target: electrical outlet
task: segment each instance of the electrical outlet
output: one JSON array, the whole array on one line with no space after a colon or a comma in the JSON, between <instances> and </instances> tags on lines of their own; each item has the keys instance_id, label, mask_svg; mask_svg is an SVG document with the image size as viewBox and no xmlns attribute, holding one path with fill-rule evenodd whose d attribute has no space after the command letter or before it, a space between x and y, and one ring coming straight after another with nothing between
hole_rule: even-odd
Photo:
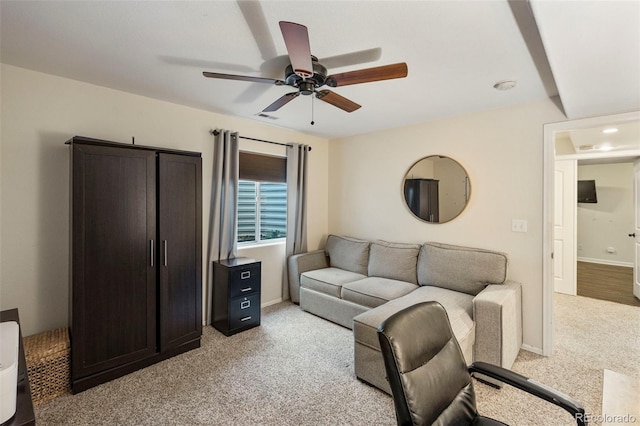
<instances>
[{"instance_id":1,"label":"electrical outlet","mask_svg":"<svg viewBox=\"0 0 640 426\"><path fill-rule=\"evenodd\" d=\"M516 219L512 219L512 232L521 232L526 233L527 231L527 220Z\"/></svg>"}]
</instances>

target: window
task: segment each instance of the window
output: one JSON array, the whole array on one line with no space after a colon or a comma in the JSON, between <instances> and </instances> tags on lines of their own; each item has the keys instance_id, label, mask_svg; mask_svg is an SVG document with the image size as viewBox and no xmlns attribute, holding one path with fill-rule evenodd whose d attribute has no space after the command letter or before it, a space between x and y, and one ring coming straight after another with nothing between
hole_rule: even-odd
<instances>
[{"instance_id":1,"label":"window","mask_svg":"<svg viewBox=\"0 0 640 426\"><path fill-rule=\"evenodd\" d=\"M286 183L275 183L240 180L238 194L238 242L257 242L285 238L286 234L286 196L287 188Z\"/></svg>"},{"instance_id":2,"label":"window","mask_svg":"<svg viewBox=\"0 0 640 426\"><path fill-rule=\"evenodd\" d=\"M286 209L287 205L286 164L286 158L251 152L240 151L239 160L238 216L237 237L238 243L259 242L286 238Z\"/></svg>"}]
</instances>

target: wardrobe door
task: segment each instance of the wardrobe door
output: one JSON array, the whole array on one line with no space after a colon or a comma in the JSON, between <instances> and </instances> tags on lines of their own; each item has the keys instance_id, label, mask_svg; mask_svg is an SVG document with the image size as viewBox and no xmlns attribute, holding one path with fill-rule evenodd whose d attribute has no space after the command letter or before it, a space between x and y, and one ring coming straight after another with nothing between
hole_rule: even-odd
<instances>
[{"instance_id":1,"label":"wardrobe door","mask_svg":"<svg viewBox=\"0 0 640 426\"><path fill-rule=\"evenodd\" d=\"M426 180L422 182L425 201L426 206L428 221L436 223L439 222L439 192L438 188L439 182L438 180Z\"/></svg>"},{"instance_id":2,"label":"wardrobe door","mask_svg":"<svg viewBox=\"0 0 640 426\"><path fill-rule=\"evenodd\" d=\"M202 188L201 158L197 157L169 154L159 154L159 237L161 249L159 266L160 280L159 303L160 348L163 352L187 342L200 338L202 330Z\"/></svg>"},{"instance_id":3,"label":"wardrobe door","mask_svg":"<svg viewBox=\"0 0 640 426\"><path fill-rule=\"evenodd\" d=\"M72 154L72 302L71 322L72 344L71 348L73 380L151 356L156 352L156 270L152 245L156 243L156 164L154 152L114 147L74 144Z\"/></svg>"}]
</instances>

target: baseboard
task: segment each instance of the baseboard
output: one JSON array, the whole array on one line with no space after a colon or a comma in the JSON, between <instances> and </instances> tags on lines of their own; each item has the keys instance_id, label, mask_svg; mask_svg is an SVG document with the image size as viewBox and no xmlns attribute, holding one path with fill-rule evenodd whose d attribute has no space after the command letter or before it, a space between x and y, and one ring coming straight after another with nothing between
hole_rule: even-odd
<instances>
[{"instance_id":1,"label":"baseboard","mask_svg":"<svg viewBox=\"0 0 640 426\"><path fill-rule=\"evenodd\" d=\"M539 355L543 355L543 350L540 348L534 347L527 344L522 344L520 348Z\"/></svg>"},{"instance_id":2,"label":"baseboard","mask_svg":"<svg viewBox=\"0 0 640 426\"><path fill-rule=\"evenodd\" d=\"M632 267L635 265L632 263L628 262L624 262L612 260L601 259L587 258L579 257L578 256L577 261L582 262L600 264L614 266Z\"/></svg>"},{"instance_id":3,"label":"baseboard","mask_svg":"<svg viewBox=\"0 0 640 426\"><path fill-rule=\"evenodd\" d=\"M261 308L264 308L273 305L283 302L283 298L279 298L274 300L266 302L262 304L261 303Z\"/></svg>"}]
</instances>

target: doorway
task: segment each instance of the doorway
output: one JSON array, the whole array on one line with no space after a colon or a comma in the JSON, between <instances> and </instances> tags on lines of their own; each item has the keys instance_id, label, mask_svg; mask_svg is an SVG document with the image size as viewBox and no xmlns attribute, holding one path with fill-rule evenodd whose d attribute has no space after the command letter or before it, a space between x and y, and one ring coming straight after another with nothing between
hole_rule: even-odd
<instances>
[{"instance_id":1,"label":"doorway","mask_svg":"<svg viewBox=\"0 0 640 426\"><path fill-rule=\"evenodd\" d=\"M640 301L633 296L634 238L634 212L639 209L634 204L634 163L638 157L607 157L592 159L568 160L556 155L555 168L555 202L554 257L554 292L588 297L636 306L640 306Z\"/></svg>"},{"instance_id":2,"label":"doorway","mask_svg":"<svg viewBox=\"0 0 640 426\"><path fill-rule=\"evenodd\" d=\"M640 112L629 113L549 124L544 126L544 180L543 265L543 346L542 351L544 355L551 355L553 351L553 299L555 280L554 268L559 260L554 256L566 256L562 253L576 253L576 247L572 248L568 251L558 251L559 245L555 238L555 225L557 212L555 207L558 202L558 188L556 184L556 154L563 154L563 160L577 160L581 158L600 159L607 158L640 157L640 137L635 137L634 141L620 145L616 147L610 146L610 150L596 149L589 149L588 144L581 144L573 147L573 152L561 144L556 148L556 140L559 135L568 132L574 132L576 139L590 133L595 134L611 127L626 125L640 125ZM575 242L575 222L569 225L569 234L565 235L565 240ZM640 288L640 281L637 267L634 279L634 294L636 287ZM640 224L640 220L636 214L635 225ZM640 255L636 253L634 260L635 264ZM571 227L574 233L570 236Z\"/></svg>"}]
</instances>

